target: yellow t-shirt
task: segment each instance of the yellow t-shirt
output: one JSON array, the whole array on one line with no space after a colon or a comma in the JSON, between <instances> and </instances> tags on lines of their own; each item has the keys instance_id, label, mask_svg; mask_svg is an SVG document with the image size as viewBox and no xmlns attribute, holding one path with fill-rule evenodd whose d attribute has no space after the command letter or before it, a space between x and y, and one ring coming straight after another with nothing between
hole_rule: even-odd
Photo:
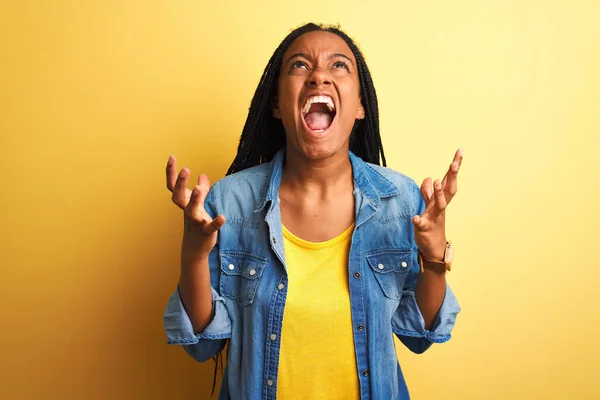
<instances>
[{"instance_id":1,"label":"yellow t-shirt","mask_svg":"<svg viewBox=\"0 0 600 400\"><path fill-rule=\"evenodd\" d=\"M284 247L289 282L282 328L278 375L277 399L329 399L358 399L360 395L356 359L353 340L353 332L348 281L348 258L354 225L338 236L325 242L308 242L296 237L283 226Z\"/></svg>"}]
</instances>

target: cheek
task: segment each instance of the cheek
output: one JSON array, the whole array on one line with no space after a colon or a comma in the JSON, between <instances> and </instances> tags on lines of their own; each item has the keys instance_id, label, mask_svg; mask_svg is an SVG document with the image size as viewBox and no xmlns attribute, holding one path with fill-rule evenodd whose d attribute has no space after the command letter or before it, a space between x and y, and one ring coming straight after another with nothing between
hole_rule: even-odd
<instances>
[{"instance_id":1,"label":"cheek","mask_svg":"<svg viewBox=\"0 0 600 400\"><path fill-rule=\"evenodd\" d=\"M279 95L279 107L283 116L287 117L291 117L296 113L298 94L298 90L293 87L290 87L290 85L279 85L278 89Z\"/></svg>"},{"instance_id":2,"label":"cheek","mask_svg":"<svg viewBox=\"0 0 600 400\"><path fill-rule=\"evenodd\" d=\"M343 93L343 99L345 99L344 104L344 115L348 116L352 115L352 116L356 115L357 110L360 103L360 92L358 88L354 87L348 87Z\"/></svg>"},{"instance_id":3,"label":"cheek","mask_svg":"<svg viewBox=\"0 0 600 400\"><path fill-rule=\"evenodd\" d=\"M344 76L338 76L336 80L337 82L338 89L346 95L358 96L360 92L360 83L358 77L354 76L346 75Z\"/></svg>"}]
</instances>

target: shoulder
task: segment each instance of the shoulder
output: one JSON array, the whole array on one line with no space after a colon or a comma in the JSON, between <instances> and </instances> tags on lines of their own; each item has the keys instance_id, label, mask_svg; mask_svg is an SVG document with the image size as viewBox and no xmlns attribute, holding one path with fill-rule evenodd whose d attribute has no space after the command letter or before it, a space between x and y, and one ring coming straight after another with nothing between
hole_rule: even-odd
<instances>
[{"instance_id":1,"label":"shoulder","mask_svg":"<svg viewBox=\"0 0 600 400\"><path fill-rule=\"evenodd\" d=\"M370 177L371 184L375 187L378 194L382 201L382 208L380 218L385 221L390 221L401 217L405 218L409 218L418 213L420 214L422 209L422 199L419 188L413 179L402 173L389 168L369 163L365 163L365 167L368 171L367 175Z\"/></svg>"},{"instance_id":2,"label":"shoulder","mask_svg":"<svg viewBox=\"0 0 600 400\"><path fill-rule=\"evenodd\" d=\"M271 163L267 162L235 173L227 176L221 179L212 185L207 201L220 213L231 215L240 215L252 213L265 197L271 171Z\"/></svg>"},{"instance_id":3,"label":"shoulder","mask_svg":"<svg viewBox=\"0 0 600 400\"><path fill-rule=\"evenodd\" d=\"M402 173L387 167L380 166L375 164L367 163L365 161L365 165L368 169L382 178L390 182L394 186L395 186L400 194L411 194L416 191L419 192L419 187L413 179Z\"/></svg>"},{"instance_id":4,"label":"shoulder","mask_svg":"<svg viewBox=\"0 0 600 400\"><path fill-rule=\"evenodd\" d=\"M215 183L213 187L221 189L229 189L239 187L254 187L258 183L262 183L268 181L271 170L271 162L267 162L250 168L248 168L230 175L226 176Z\"/></svg>"}]
</instances>

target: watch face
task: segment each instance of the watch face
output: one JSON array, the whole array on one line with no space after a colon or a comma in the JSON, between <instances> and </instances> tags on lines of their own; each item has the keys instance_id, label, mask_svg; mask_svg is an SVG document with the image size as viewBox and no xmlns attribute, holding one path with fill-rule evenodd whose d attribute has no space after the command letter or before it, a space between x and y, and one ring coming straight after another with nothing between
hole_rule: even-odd
<instances>
[{"instance_id":1,"label":"watch face","mask_svg":"<svg viewBox=\"0 0 600 400\"><path fill-rule=\"evenodd\" d=\"M446 246L444 257L444 263L447 264L451 264L453 257L453 247L451 243L449 241Z\"/></svg>"}]
</instances>

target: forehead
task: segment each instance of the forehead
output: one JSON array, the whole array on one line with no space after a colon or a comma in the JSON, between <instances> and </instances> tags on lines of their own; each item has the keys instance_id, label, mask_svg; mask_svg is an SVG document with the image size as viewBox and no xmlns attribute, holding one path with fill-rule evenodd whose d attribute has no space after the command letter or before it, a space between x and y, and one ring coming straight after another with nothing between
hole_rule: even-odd
<instances>
[{"instance_id":1,"label":"forehead","mask_svg":"<svg viewBox=\"0 0 600 400\"><path fill-rule=\"evenodd\" d=\"M301 53L306 54L312 57L317 57L334 53L341 53L346 55L354 62L356 62L355 58L351 50L344 40L339 36L333 33L325 31L313 31L304 34L295 39L287 50L284 55L284 61L290 54Z\"/></svg>"}]
</instances>

